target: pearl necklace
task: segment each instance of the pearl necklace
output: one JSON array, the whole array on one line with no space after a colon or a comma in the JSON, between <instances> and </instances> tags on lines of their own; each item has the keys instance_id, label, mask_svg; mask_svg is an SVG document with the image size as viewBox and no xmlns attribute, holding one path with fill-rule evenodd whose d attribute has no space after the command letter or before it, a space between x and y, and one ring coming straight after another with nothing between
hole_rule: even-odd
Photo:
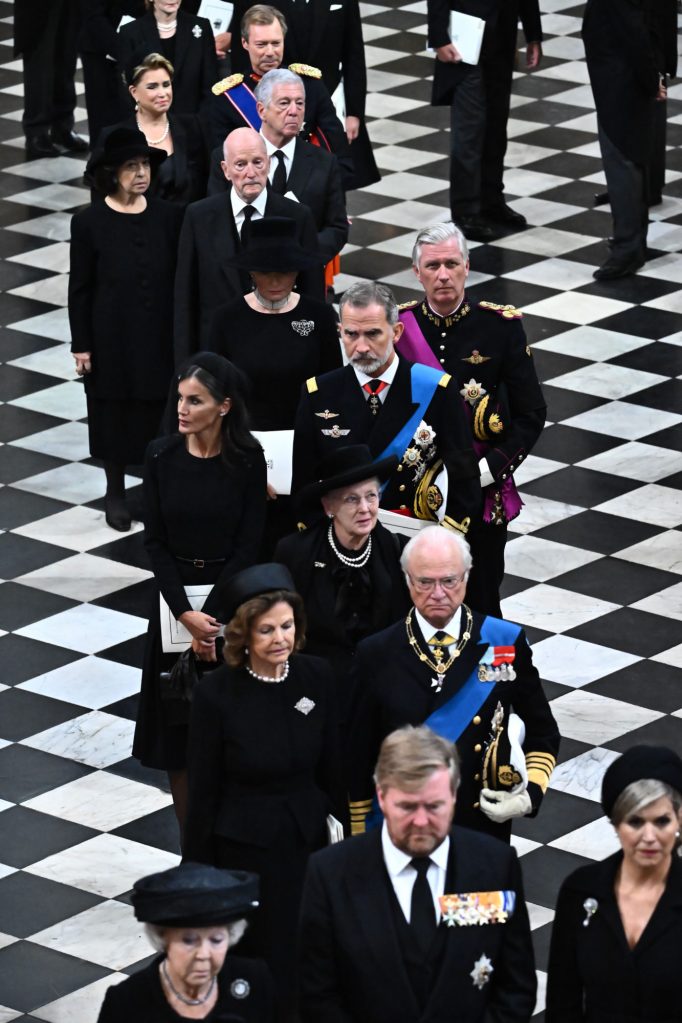
<instances>
[{"instance_id":1,"label":"pearl necklace","mask_svg":"<svg viewBox=\"0 0 682 1023\"><path fill-rule=\"evenodd\" d=\"M268 683L278 683L284 681L288 677L290 666L288 659L285 663L284 669L280 677L270 677L257 674L249 665L245 665L246 671L254 678L260 681Z\"/></svg>"},{"instance_id":2,"label":"pearl necklace","mask_svg":"<svg viewBox=\"0 0 682 1023\"><path fill-rule=\"evenodd\" d=\"M338 550L334 541L333 528L333 524L329 523L328 540L333 552L339 560L345 565L352 568L360 568L366 565L371 555L372 547L372 538L370 534L365 550L358 556L354 558L343 554Z\"/></svg>"},{"instance_id":3,"label":"pearl necklace","mask_svg":"<svg viewBox=\"0 0 682 1023\"><path fill-rule=\"evenodd\" d=\"M175 989L169 975L165 958L161 964L161 969L165 980L171 992L179 1001L188 1006L198 1006L206 1003L212 994L216 983L216 977L214 976L205 995L199 998L193 999L185 996Z\"/></svg>"},{"instance_id":4,"label":"pearl necklace","mask_svg":"<svg viewBox=\"0 0 682 1023\"><path fill-rule=\"evenodd\" d=\"M158 32L169 32L174 31L177 27L177 18L175 21L163 23L157 22Z\"/></svg>"},{"instance_id":5,"label":"pearl necklace","mask_svg":"<svg viewBox=\"0 0 682 1023\"><path fill-rule=\"evenodd\" d=\"M257 288L254 288L254 296L260 305L269 310L277 310L282 308L289 302L291 295L291 291L288 295L281 299L272 301L262 296Z\"/></svg>"},{"instance_id":6,"label":"pearl necklace","mask_svg":"<svg viewBox=\"0 0 682 1023\"><path fill-rule=\"evenodd\" d=\"M136 123L139 130L144 134L148 144L153 147L157 146L164 142L168 136L170 128L170 124L167 118L165 130L159 139L155 140L149 139L141 125L139 119L136 119Z\"/></svg>"}]
</instances>

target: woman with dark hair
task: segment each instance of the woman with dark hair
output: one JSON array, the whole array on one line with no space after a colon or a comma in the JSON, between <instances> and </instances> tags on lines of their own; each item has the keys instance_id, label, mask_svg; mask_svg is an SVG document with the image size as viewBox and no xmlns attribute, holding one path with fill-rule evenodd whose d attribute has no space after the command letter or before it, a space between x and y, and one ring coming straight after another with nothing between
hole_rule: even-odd
<instances>
[{"instance_id":1,"label":"woman with dark hair","mask_svg":"<svg viewBox=\"0 0 682 1023\"><path fill-rule=\"evenodd\" d=\"M550 950L545 1020L549 1023L681 1023L680 972L682 941L682 861L680 857L680 826L682 818L682 758L670 748L643 745L632 747L609 766L602 781L602 805L615 830L621 849L603 861L579 868L564 881L558 897Z\"/></svg>"},{"instance_id":2,"label":"woman with dark hair","mask_svg":"<svg viewBox=\"0 0 682 1023\"><path fill-rule=\"evenodd\" d=\"M242 376L226 359L212 353L196 353L181 369L172 384L177 394L177 413L169 435L151 442L147 451L144 470L145 544L159 590L174 619L189 632L193 653L206 671L217 664L222 623L226 621L231 575L256 561L265 515L266 475L262 448L249 432ZM168 771L176 813L182 828L186 805L186 754L189 705L184 716L177 713L176 702L165 699L159 674L170 670L179 653L163 653L158 596L148 628L133 754L146 766ZM185 587L211 587L200 610L193 607Z\"/></svg>"},{"instance_id":3,"label":"woman with dark hair","mask_svg":"<svg viewBox=\"0 0 682 1023\"><path fill-rule=\"evenodd\" d=\"M173 367L173 289L182 211L172 204L146 196L154 171L167 158L164 152L147 146L144 136L136 129L116 128L89 161L88 171L105 197L72 217L68 308L76 373L85 377L90 455L103 461L106 475L105 521L115 530L128 531L132 519L125 503L124 476L126 465L141 465L148 442L157 435Z\"/></svg>"},{"instance_id":4,"label":"woman with dark hair","mask_svg":"<svg viewBox=\"0 0 682 1023\"><path fill-rule=\"evenodd\" d=\"M218 77L218 67L213 32L209 20L180 11L182 0L145 0L147 13L122 27L120 33L120 54L123 67L135 66L149 53L160 53L175 67L174 91L175 114L197 114L210 101L212 87Z\"/></svg>"},{"instance_id":5,"label":"woman with dark hair","mask_svg":"<svg viewBox=\"0 0 682 1023\"><path fill-rule=\"evenodd\" d=\"M179 114L170 110L174 100L174 68L170 61L160 53L151 53L126 70L128 90L134 104L134 113L119 125L104 129L98 141L100 146L111 131L118 127L136 128L144 134L147 144L166 153L166 157L155 176L149 194L171 201L186 204L205 197L207 170L206 146L198 117L187 114Z\"/></svg>"},{"instance_id":6,"label":"woman with dark hair","mask_svg":"<svg viewBox=\"0 0 682 1023\"><path fill-rule=\"evenodd\" d=\"M195 689L192 706L188 757L189 803L184 848L184 858L232 869L253 869L261 878L261 904L243 946L245 952L264 957L274 975L280 1008L280 1023L291 1021L294 994L296 928L304 874L309 854L327 844L326 815L345 813L331 675L325 661L297 654L304 641L305 620L301 598L294 591L292 577L283 565L267 564L246 569L233 577L226 592L225 666L204 678Z\"/></svg>"}]
</instances>

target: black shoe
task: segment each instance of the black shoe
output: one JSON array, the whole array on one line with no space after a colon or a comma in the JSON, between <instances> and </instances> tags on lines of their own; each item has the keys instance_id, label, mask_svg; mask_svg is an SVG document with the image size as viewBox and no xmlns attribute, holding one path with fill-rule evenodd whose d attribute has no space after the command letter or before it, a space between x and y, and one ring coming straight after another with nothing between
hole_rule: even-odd
<instances>
[{"instance_id":1,"label":"black shoe","mask_svg":"<svg viewBox=\"0 0 682 1023\"><path fill-rule=\"evenodd\" d=\"M660 205L663 201L663 197L661 193L650 196L647 201L648 207Z\"/></svg>"},{"instance_id":2,"label":"black shoe","mask_svg":"<svg viewBox=\"0 0 682 1023\"><path fill-rule=\"evenodd\" d=\"M72 131L64 131L60 132L52 131L52 142L70 152L77 153L85 153L89 151L89 146L86 140Z\"/></svg>"},{"instance_id":3,"label":"black shoe","mask_svg":"<svg viewBox=\"0 0 682 1023\"><path fill-rule=\"evenodd\" d=\"M484 242L491 241L498 237L498 232L494 224L478 213L469 215L461 215L454 218L455 222L465 235L467 239Z\"/></svg>"},{"instance_id":4,"label":"black shoe","mask_svg":"<svg viewBox=\"0 0 682 1023\"><path fill-rule=\"evenodd\" d=\"M483 211L483 216L488 220L500 225L516 227L520 229L527 227L527 221L525 217L504 202L500 203L490 207L486 207Z\"/></svg>"},{"instance_id":5,"label":"black shoe","mask_svg":"<svg viewBox=\"0 0 682 1023\"><path fill-rule=\"evenodd\" d=\"M609 204L610 200L608 191L604 191L594 195L594 206L596 207Z\"/></svg>"},{"instance_id":6,"label":"black shoe","mask_svg":"<svg viewBox=\"0 0 682 1023\"><path fill-rule=\"evenodd\" d=\"M645 262L644 256L632 257L629 259L618 258L611 255L601 267L594 271L593 277L598 280L612 280L622 278L633 274L643 266Z\"/></svg>"},{"instance_id":7,"label":"black shoe","mask_svg":"<svg viewBox=\"0 0 682 1023\"><path fill-rule=\"evenodd\" d=\"M60 151L54 144L46 134L36 136L28 137L25 144L26 148L26 154L28 159L37 159L49 157L56 157L61 155Z\"/></svg>"},{"instance_id":8,"label":"black shoe","mask_svg":"<svg viewBox=\"0 0 682 1023\"><path fill-rule=\"evenodd\" d=\"M123 532L130 531L132 519L124 500L122 497L115 497L107 495L105 498L105 518L107 523L112 529Z\"/></svg>"}]
</instances>

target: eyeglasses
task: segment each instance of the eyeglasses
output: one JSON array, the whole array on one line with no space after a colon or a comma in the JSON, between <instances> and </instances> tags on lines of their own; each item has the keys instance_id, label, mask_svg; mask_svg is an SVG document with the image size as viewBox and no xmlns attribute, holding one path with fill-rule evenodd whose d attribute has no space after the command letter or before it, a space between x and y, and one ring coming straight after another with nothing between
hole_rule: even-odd
<instances>
[{"instance_id":1,"label":"eyeglasses","mask_svg":"<svg viewBox=\"0 0 682 1023\"><path fill-rule=\"evenodd\" d=\"M467 571L459 575L451 575L438 578L418 577L408 576L415 590L420 593L426 593L431 591L438 585L447 592L455 589L465 581L467 577Z\"/></svg>"},{"instance_id":2,"label":"eyeglasses","mask_svg":"<svg viewBox=\"0 0 682 1023\"><path fill-rule=\"evenodd\" d=\"M369 491L364 494L350 494L343 498L341 503L348 508L355 509L359 507L362 501L364 501L370 506L378 504L380 499L380 494L376 491Z\"/></svg>"}]
</instances>

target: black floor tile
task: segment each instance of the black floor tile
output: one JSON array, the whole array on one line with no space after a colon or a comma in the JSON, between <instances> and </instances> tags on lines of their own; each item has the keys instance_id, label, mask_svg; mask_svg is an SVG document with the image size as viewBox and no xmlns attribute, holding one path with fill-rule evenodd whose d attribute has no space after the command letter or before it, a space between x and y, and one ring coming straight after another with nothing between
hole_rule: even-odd
<instances>
[{"instance_id":1,"label":"black floor tile","mask_svg":"<svg viewBox=\"0 0 682 1023\"><path fill-rule=\"evenodd\" d=\"M22 938L28 937L66 918L86 910L103 901L99 896L37 876L18 871L0 880L0 931Z\"/></svg>"},{"instance_id":2,"label":"black floor tile","mask_svg":"<svg viewBox=\"0 0 682 1023\"><path fill-rule=\"evenodd\" d=\"M590 684L589 691L604 696L620 700L651 709L668 713L682 709L682 697L680 672L679 668L646 660L642 660Z\"/></svg>"},{"instance_id":3,"label":"black floor tile","mask_svg":"<svg viewBox=\"0 0 682 1023\"><path fill-rule=\"evenodd\" d=\"M553 908L560 887L569 873L593 861L555 848L544 847L530 852L521 858L521 863L526 899L530 902Z\"/></svg>"},{"instance_id":4,"label":"black floor tile","mask_svg":"<svg viewBox=\"0 0 682 1023\"><path fill-rule=\"evenodd\" d=\"M546 844L566 833L566 822L570 819L572 829L576 829L601 817L603 812L599 803L562 792L548 789L542 801L540 813L535 818L520 818L514 822L514 833L525 838Z\"/></svg>"},{"instance_id":5,"label":"black floor tile","mask_svg":"<svg viewBox=\"0 0 682 1023\"><path fill-rule=\"evenodd\" d=\"M677 451L682 451L682 422L676 425L646 436L647 443Z\"/></svg>"},{"instance_id":6,"label":"black floor tile","mask_svg":"<svg viewBox=\"0 0 682 1023\"><path fill-rule=\"evenodd\" d=\"M660 532L660 528L626 518L592 510L587 510L562 521L543 528L533 533L537 537L562 543L588 550L592 550L604 555L609 555L640 542Z\"/></svg>"},{"instance_id":7,"label":"black floor tile","mask_svg":"<svg viewBox=\"0 0 682 1023\"><path fill-rule=\"evenodd\" d=\"M0 529L10 530L68 509L73 505L37 494L7 486L0 490ZM6 445L2 453L2 458L7 450Z\"/></svg>"},{"instance_id":8,"label":"black floor tile","mask_svg":"<svg viewBox=\"0 0 682 1023\"><path fill-rule=\"evenodd\" d=\"M676 580L674 576L650 567L635 564L613 557L601 559L561 575L552 580L552 585L623 605L629 605L673 584Z\"/></svg>"},{"instance_id":9,"label":"black floor tile","mask_svg":"<svg viewBox=\"0 0 682 1023\"><path fill-rule=\"evenodd\" d=\"M172 807L167 807L161 810L134 821L112 832L114 834L130 840L138 842L173 853L179 853L179 831L177 821Z\"/></svg>"},{"instance_id":10,"label":"black floor tile","mask_svg":"<svg viewBox=\"0 0 682 1023\"><path fill-rule=\"evenodd\" d=\"M113 661L131 666L137 668L142 667L146 638L144 634L134 638L115 645L105 650L100 651L98 655Z\"/></svg>"},{"instance_id":11,"label":"black floor tile","mask_svg":"<svg viewBox=\"0 0 682 1023\"><path fill-rule=\"evenodd\" d=\"M558 320L547 317L542 317L535 314L524 313L524 329L529 343L541 341L562 333L567 329L568 325Z\"/></svg>"},{"instance_id":12,"label":"black floor tile","mask_svg":"<svg viewBox=\"0 0 682 1023\"><path fill-rule=\"evenodd\" d=\"M622 753L635 744L666 746L680 752L682 748L682 720L678 717L666 716L637 729L633 730L615 740L609 741L608 746L615 751Z\"/></svg>"},{"instance_id":13,"label":"black floor tile","mask_svg":"<svg viewBox=\"0 0 682 1023\"><path fill-rule=\"evenodd\" d=\"M656 340L676 332L680 327L680 317L678 313L641 306L637 306L632 309L605 318L599 321L600 328L622 333L631 334Z\"/></svg>"},{"instance_id":14,"label":"black floor tile","mask_svg":"<svg viewBox=\"0 0 682 1023\"><path fill-rule=\"evenodd\" d=\"M397 226L361 219L355 219L351 225L349 241L358 246L368 246L391 240L406 234L405 229Z\"/></svg>"},{"instance_id":15,"label":"black floor tile","mask_svg":"<svg viewBox=\"0 0 682 1023\"><path fill-rule=\"evenodd\" d=\"M634 404L671 412L679 414L682 404L682 380L669 380L645 389L629 396L628 401Z\"/></svg>"},{"instance_id":16,"label":"black floor tile","mask_svg":"<svg viewBox=\"0 0 682 1023\"><path fill-rule=\"evenodd\" d=\"M640 485L636 481L623 479L615 476L573 466L555 472L544 476L524 486L524 491L539 496L587 507L591 507L627 493Z\"/></svg>"},{"instance_id":17,"label":"black floor tile","mask_svg":"<svg viewBox=\"0 0 682 1023\"><path fill-rule=\"evenodd\" d=\"M81 658L81 654L67 649L17 635L10 634L0 637L0 682L9 685L16 685Z\"/></svg>"},{"instance_id":18,"label":"black floor tile","mask_svg":"<svg viewBox=\"0 0 682 1023\"><path fill-rule=\"evenodd\" d=\"M567 153L562 151L528 164L524 164L524 168L536 172L554 174L559 176L582 177L596 173L601 169L600 161L592 157L574 153ZM558 201L566 201L564 198Z\"/></svg>"},{"instance_id":19,"label":"black floor tile","mask_svg":"<svg viewBox=\"0 0 682 1023\"><path fill-rule=\"evenodd\" d=\"M63 460L37 452L30 451L7 443L2 449L2 456L0 460L0 483L9 484L58 467L67 464Z\"/></svg>"},{"instance_id":20,"label":"black floor tile","mask_svg":"<svg viewBox=\"0 0 682 1023\"><path fill-rule=\"evenodd\" d=\"M567 634L586 641L596 643L644 657L651 657L682 642L682 622L673 620L629 607L624 607L584 624L572 630Z\"/></svg>"},{"instance_id":21,"label":"black floor tile","mask_svg":"<svg viewBox=\"0 0 682 1023\"><path fill-rule=\"evenodd\" d=\"M33 353L37 351L42 351L53 347L55 343L44 338L5 327L0 327L0 358L4 363ZM0 237L8 233L0 231Z\"/></svg>"},{"instance_id":22,"label":"black floor tile","mask_svg":"<svg viewBox=\"0 0 682 1023\"><path fill-rule=\"evenodd\" d=\"M3 284L3 290L9 291L27 284L32 284L46 277L46 270L14 262L10 262L4 259L0 265L0 278ZM0 189L8 180L0 176ZM8 234L8 232L3 232L3 234Z\"/></svg>"},{"instance_id":23,"label":"black floor tile","mask_svg":"<svg viewBox=\"0 0 682 1023\"><path fill-rule=\"evenodd\" d=\"M382 280L405 269L404 257L388 253L363 248L344 256L343 265L343 272L346 274ZM415 277L415 288L417 283Z\"/></svg>"},{"instance_id":24,"label":"black floor tile","mask_svg":"<svg viewBox=\"0 0 682 1023\"><path fill-rule=\"evenodd\" d=\"M658 341L619 356L609 361L617 365L672 377L682 375L682 347Z\"/></svg>"},{"instance_id":25,"label":"black floor tile","mask_svg":"<svg viewBox=\"0 0 682 1023\"><path fill-rule=\"evenodd\" d=\"M544 383L543 380L543 392L548 408L547 416L550 421L559 422L600 406L606 404L606 400L598 397Z\"/></svg>"},{"instance_id":26,"label":"black floor tile","mask_svg":"<svg viewBox=\"0 0 682 1023\"><path fill-rule=\"evenodd\" d=\"M470 261L471 269L476 272L494 275L500 275L512 272L537 262L537 256L533 254L500 247L494 244L489 244L482 246L478 246L470 251Z\"/></svg>"},{"instance_id":27,"label":"black floor tile","mask_svg":"<svg viewBox=\"0 0 682 1023\"><path fill-rule=\"evenodd\" d=\"M590 456L610 449L618 445L618 440L613 437L564 425L560 423L554 423L544 429L538 441L533 448L533 455L570 464L574 464Z\"/></svg>"},{"instance_id":28,"label":"black floor tile","mask_svg":"<svg viewBox=\"0 0 682 1023\"><path fill-rule=\"evenodd\" d=\"M69 720L82 713L87 712L86 708L14 687L11 687L0 693L0 738L16 742L37 734Z\"/></svg>"},{"instance_id":29,"label":"black floor tile","mask_svg":"<svg viewBox=\"0 0 682 1023\"><path fill-rule=\"evenodd\" d=\"M81 764L15 743L0 750L0 798L16 803L25 802L55 788L91 773L92 769Z\"/></svg>"},{"instance_id":30,"label":"black floor tile","mask_svg":"<svg viewBox=\"0 0 682 1023\"><path fill-rule=\"evenodd\" d=\"M73 551L16 534L12 533L5 533L0 536L0 563L2 567L2 574L6 580L30 572L73 555Z\"/></svg>"},{"instance_id":31,"label":"black floor tile","mask_svg":"<svg viewBox=\"0 0 682 1023\"><path fill-rule=\"evenodd\" d=\"M91 554L101 557L106 557L134 567L150 570L151 568L148 556L143 546L142 533L136 533L100 546L91 550Z\"/></svg>"},{"instance_id":32,"label":"black floor tile","mask_svg":"<svg viewBox=\"0 0 682 1023\"><path fill-rule=\"evenodd\" d=\"M353 217L357 217L372 212L394 204L398 200L382 195L377 195L360 191L354 191L349 193L348 197L347 208L348 214Z\"/></svg>"},{"instance_id":33,"label":"black floor tile","mask_svg":"<svg viewBox=\"0 0 682 1023\"><path fill-rule=\"evenodd\" d=\"M497 278L469 288L468 293L471 298L480 301L489 301L502 304L511 304L522 310L526 306L553 296L556 292L550 288L503 278Z\"/></svg>"},{"instance_id":34,"label":"black floor tile","mask_svg":"<svg viewBox=\"0 0 682 1023\"><path fill-rule=\"evenodd\" d=\"M0 401L9 402L32 393L55 385L55 378L46 374L31 371L12 366L4 366L0 382Z\"/></svg>"},{"instance_id":35,"label":"black floor tile","mask_svg":"<svg viewBox=\"0 0 682 1023\"><path fill-rule=\"evenodd\" d=\"M581 293L610 298L631 303L642 304L678 290L680 285L636 274L624 278L608 281L600 281L596 280L575 291ZM571 253L571 258L579 257L580 261L600 264L608 257L608 251L604 243L601 243L598 253L594 246Z\"/></svg>"},{"instance_id":36,"label":"black floor tile","mask_svg":"<svg viewBox=\"0 0 682 1023\"><path fill-rule=\"evenodd\" d=\"M96 836L100 832L51 815L38 812L22 806L14 806L5 810L0 816L0 859L4 864L17 868L23 868Z\"/></svg>"},{"instance_id":37,"label":"black floor tile","mask_svg":"<svg viewBox=\"0 0 682 1023\"><path fill-rule=\"evenodd\" d=\"M6 444L12 441L46 430L63 423L63 419L10 405L1 405L0 410L0 440Z\"/></svg>"},{"instance_id":38,"label":"black floor tile","mask_svg":"<svg viewBox=\"0 0 682 1023\"><path fill-rule=\"evenodd\" d=\"M29 1012L107 976L111 971L68 955L25 941L20 941L0 950L0 974L3 978L3 1003L16 1010Z\"/></svg>"},{"instance_id":39,"label":"black floor tile","mask_svg":"<svg viewBox=\"0 0 682 1023\"><path fill-rule=\"evenodd\" d=\"M516 137L523 144L557 149L563 152L579 148L593 141L593 134L563 127L558 124L545 127L540 127Z\"/></svg>"}]
</instances>

